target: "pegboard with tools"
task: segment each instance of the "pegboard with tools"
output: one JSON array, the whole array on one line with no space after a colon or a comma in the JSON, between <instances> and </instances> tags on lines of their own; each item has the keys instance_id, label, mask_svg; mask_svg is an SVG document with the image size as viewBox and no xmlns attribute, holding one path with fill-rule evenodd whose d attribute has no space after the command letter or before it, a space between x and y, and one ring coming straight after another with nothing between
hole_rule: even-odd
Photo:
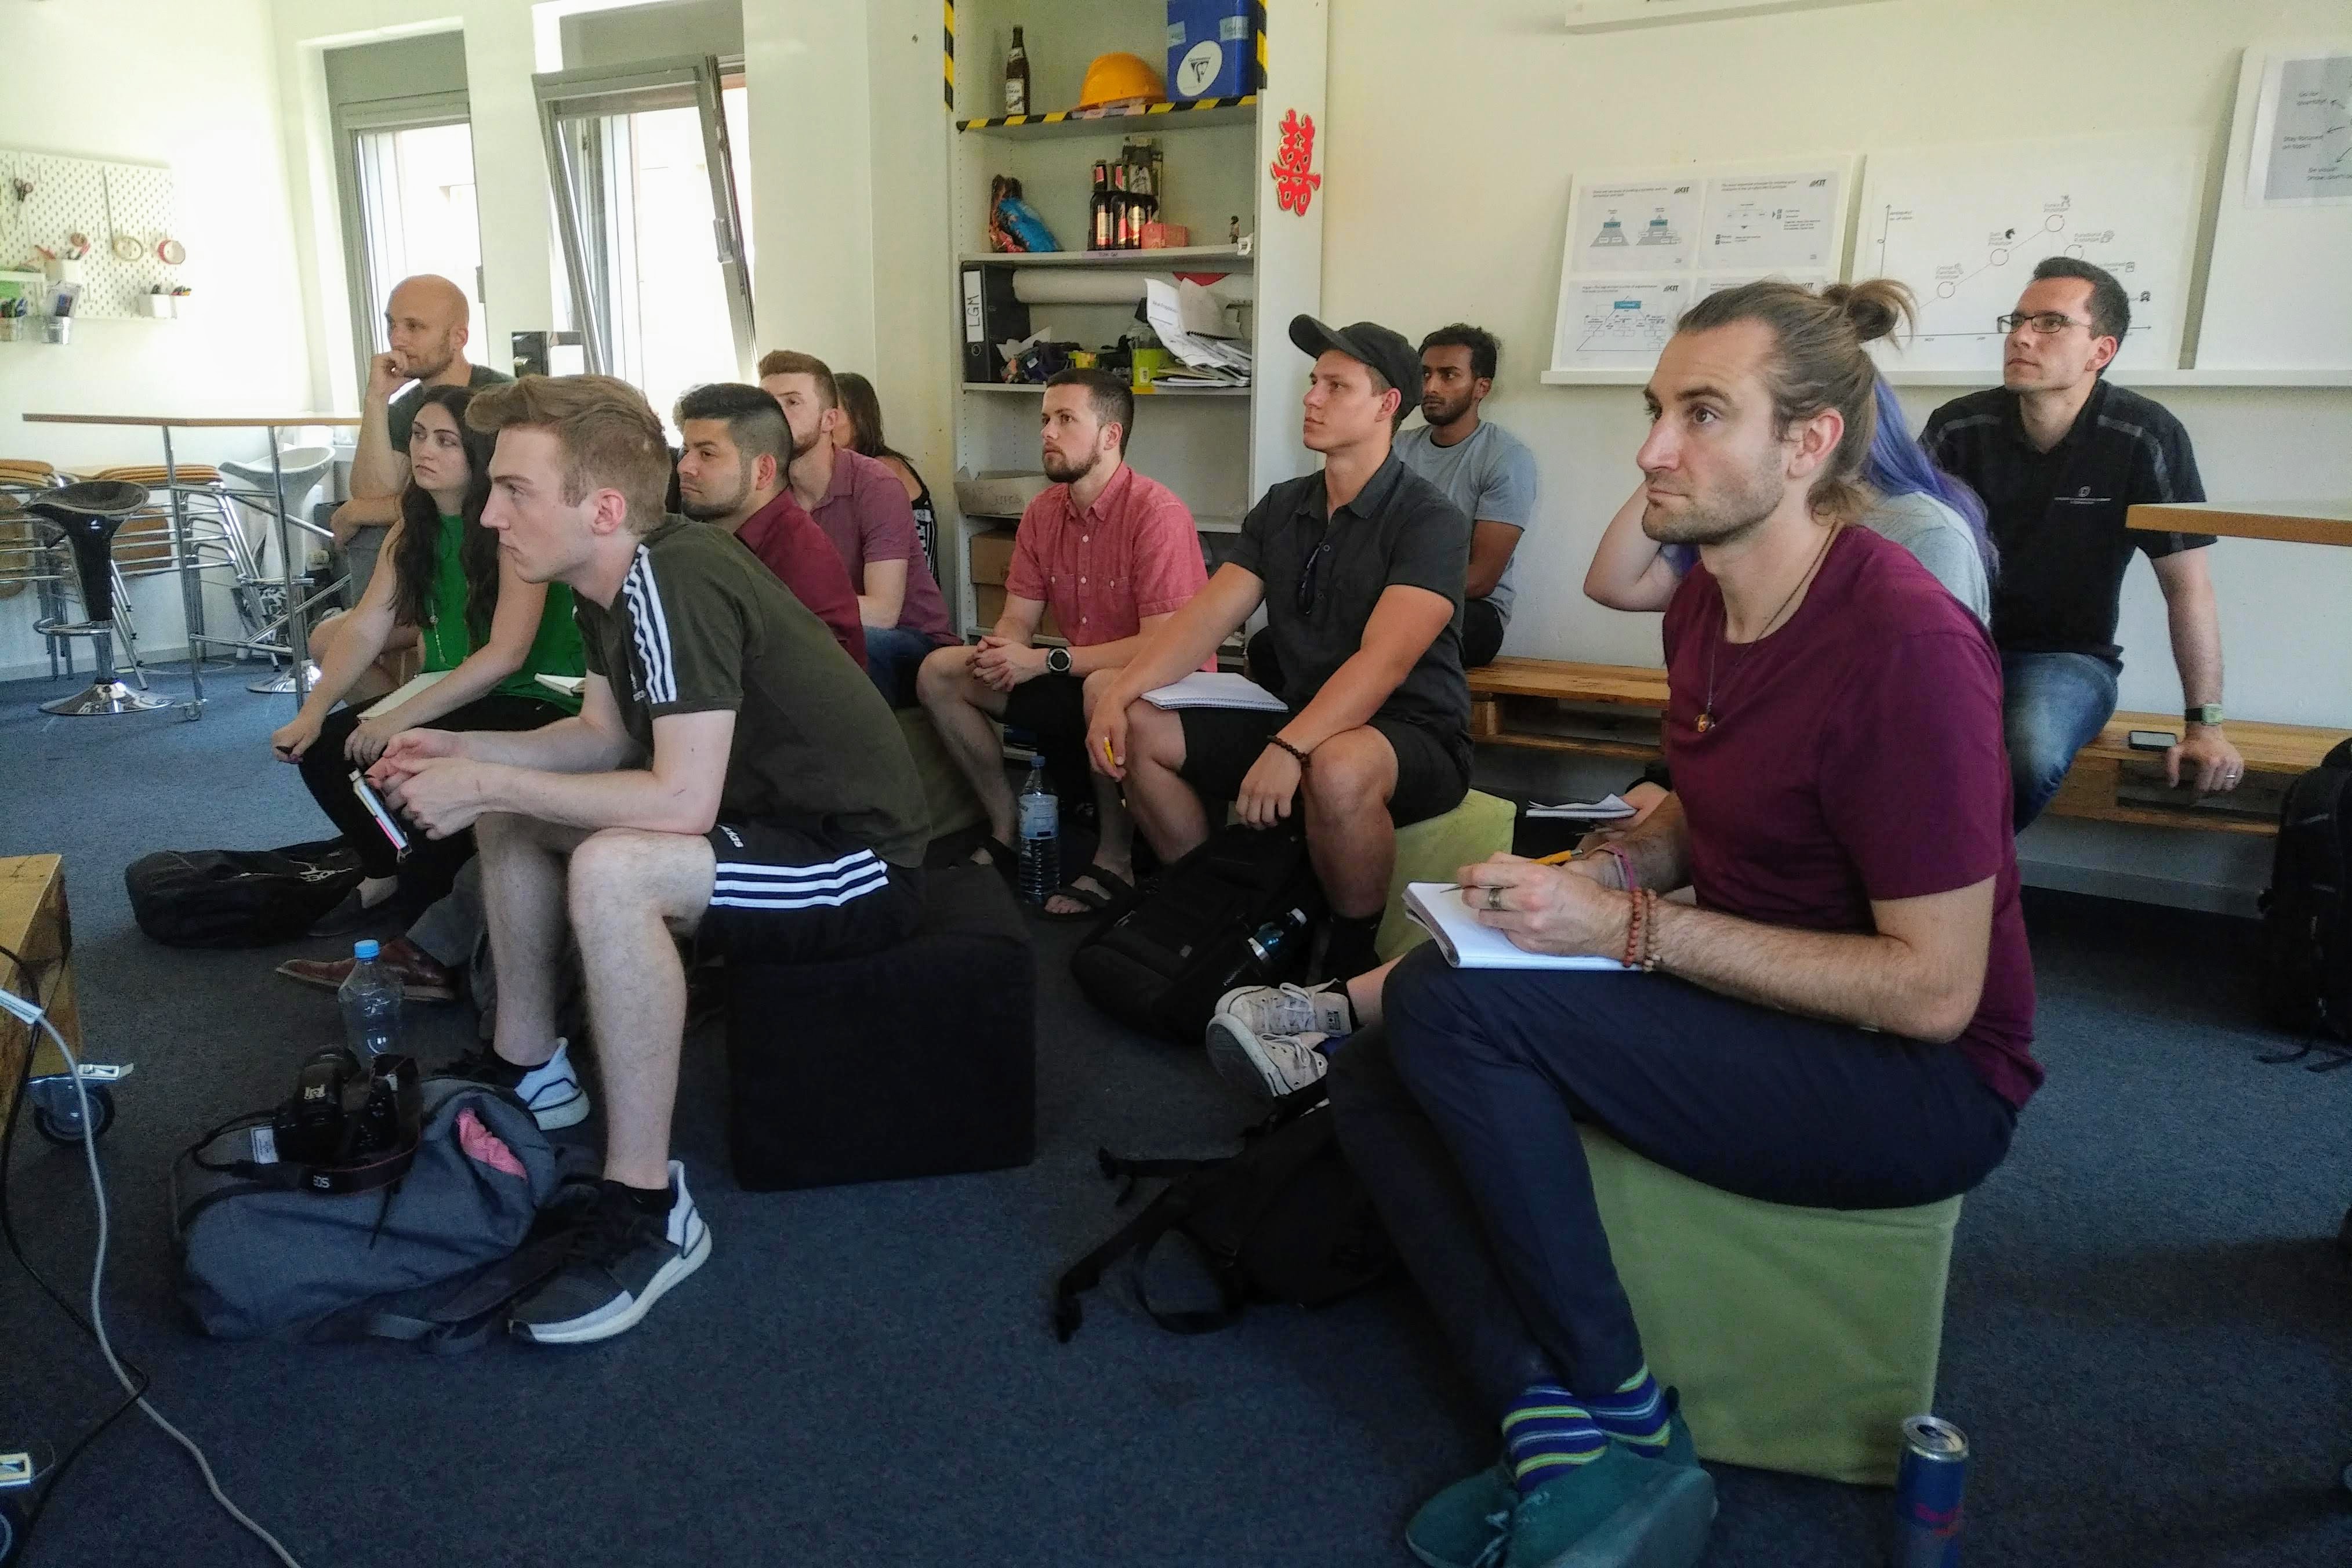
<instances>
[{"instance_id":1,"label":"pegboard with tools","mask_svg":"<svg viewBox=\"0 0 2352 1568\"><path fill-rule=\"evenodd\" d=\"M169 168L0 148L0 267L40 269L44 249L58 258L69 256L78 237L88 244L76 266L84 289L72 313L83 317L146 317L154 313L148 300L159 288L167 293L181 285L184 251L175 229L173 174Z\"/></svg>"}]
</instances>

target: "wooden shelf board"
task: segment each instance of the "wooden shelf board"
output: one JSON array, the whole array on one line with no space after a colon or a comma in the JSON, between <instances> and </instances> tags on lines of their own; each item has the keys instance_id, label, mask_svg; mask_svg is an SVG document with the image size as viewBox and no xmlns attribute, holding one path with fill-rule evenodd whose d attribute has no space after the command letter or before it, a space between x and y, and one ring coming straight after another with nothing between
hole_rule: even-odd
<instances>
[{"instance_id":1,"label":"wooden shelf board","mask_svg":"<svg viewBox=\"0 0 2352 1568\"><path fill-rule=\"evenodd\" d=\"M996 252L969 254L959 258L959 265L987 265L1023 268L1086 268L1192 271L1248 269L1255 258L1231 245L1104 251Z\"/></svg>"},{"instance_id":2,"label":"wooden shelf board","mask_svg":"<svg viewBox=\"0 0 2352 1568\"><path fill-rule=\"evenodd\" d=\"M2293 542L2352 546L2352 500L2258 503L2212 503L2139 504L2126 508L2126 527L2142 531L2191 532Z\"/></svg>"}]
</instances>

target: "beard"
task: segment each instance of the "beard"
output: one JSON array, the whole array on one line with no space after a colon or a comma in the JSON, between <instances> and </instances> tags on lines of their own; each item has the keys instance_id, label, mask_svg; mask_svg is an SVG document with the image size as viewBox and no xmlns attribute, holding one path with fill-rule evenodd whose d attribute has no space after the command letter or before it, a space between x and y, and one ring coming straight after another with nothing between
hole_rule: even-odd
<instances>
[{"instance_id":1,"label":"beard","mask_svg":"<svg viewBox=\"0 0 2352 1568\"><path fill-rule=\"evenodd\" d=\"M1471 407L1471 397L1465 393L1456 400L1449 403L1442 399L1424 398L1420 407L1426 423L1433 426L1449 425L1461 418Z\"/></svg>"},{"instance_id":2,"label":"beard","mask_svg":"<svg viewBox=\"0 0 2352 1568\"><path fill-rule=\"evenodd\" d=\"M446 372L457 358L455 347L446 339L430 348L413 351L405 358L404 368L412 378L428 382Z\"/></svg>"},{"instance_id":3,"label":"beard","mask_svg":"<svg viewBox=\"0 0 2352 1568\"><path fill-rule=\"evenodd\" d=\"M1753 470L1727 483L1683 497L1686 504L1677 510L1669 510L1654 502L1646 504L1641 524L1645 536L1659 543L1697 546L1721 544L1738 538L1769 517L1780 502L1784 486L1777 450Z\"/></svg>"},{"instance_id":4,"label":"beard","mask_svg":"<svg viewBox=\"0 0 2352 1568\"><path fill-rule=\"evenodd\" d=\"M689 497L681 487L680 506L687 516L697 521L710 521L729 516L740 509L748 499L751 489L751 465L747 462L740 466L731 494L722 498L707 489Z\"/></svg>"},{"instance_id":5,"label":"beard","mask_svg":"<svg viewBox=\"0 0 2352 1568\"><path fill-rule=\"evenodd\" d=\"M821 443L829 439L821 424L817 424L804 436L797 432L793 433L793 459L796 460L811 452Z\"/></svg>"},{"instance_id":6,"label":"beard","mask_svg":"<svg viewBox=\"0 0 2352 1568\"><path fill-rule=\"evenodd\" d=\"M1075 483L1084 479L1094 470L1098 458L1091 454L1082 461L1066 458L1041 454L1041 469L1050 480L1058 483Z\"/></svg>"}]
</instances>

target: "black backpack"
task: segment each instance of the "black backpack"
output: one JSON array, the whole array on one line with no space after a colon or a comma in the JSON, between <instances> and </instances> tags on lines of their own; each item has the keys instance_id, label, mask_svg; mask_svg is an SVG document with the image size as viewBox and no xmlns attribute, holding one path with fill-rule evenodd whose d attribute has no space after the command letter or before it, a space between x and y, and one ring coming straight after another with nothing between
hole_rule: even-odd
<instances>
[{"instance_id":1,"label":"black backpack","mask_svg":"<svg viewBox=\"0 0 2352 1568\"><path fill-rule=\"evenodd\" d=\"M1070 968L1083 993L1100 1009L1133 1027L1190 1045L1199 1044L1220 996L1234 986L1294 980L1305 966L1309 933L1326 907L1300 830L1295 824L1265 831L1234 824L1167 868L1134 899L1107 917L1073 952ZM1284 922L1295 910L1304 914L1306 930L1294 929L1269 962L1252 950L1252 939L1268 922Z\"/></svg>"},{"instance_id":2,"label":"black backpack","mask_svg":"<svg viewBox=\"0 0 2352 1568\"><path fill-rule=\"evenodd\" d=\"M358 854L339 839L306 842L268 850L159 851L136 859L124 871L126 889L136 923L146 935L166 945L203 948L257 947L300 938L362 879Z\"/></svg>"},{"instance_id":3,"label":"black backpack","mask_svg":"<svg viewBox=\"0 0 2352 1568\"><path fill-rule=\"evenodd\" d=\"M2263 989L2265 1010L2274 1026L2295 1032L2352 1040L2352 740L2336 746L2318 766L2290 784L2282 805L2271 886L2263 899Z\"/></svg>"},{"instance_id":4,"label":"black backpack","mask_svg":"<svg viewBox=\"0 0 2352 1568\"><path fill-rule=\"evenodd\" d=\"M1056 1282L1054 1321L1057 1339L1066 1343L1083 1321L1078 1296L1097 1286L1109 1265L1133 1253L1137 1303L1165 1330L1188 1334L1219 1330L1236 1321L1251 1301L1284 1302L1309 1308L1323 1306L1382 1279L1398 1261L1373 1205L1339 1151L1320 1084L1283 1095L1266 1120L1246 1131L1242 1151L1222 1159L1123 1159L1098 1149L1097 1161L1107 1178L1127 1180L1117 1203L1131 1200L1139 1179L1172 1177L1171 1184L1122 1229L1066 1270ZM1154 1247L1172 1230L1192 1243L1207 1266L1221 1303L1214 1309L1162 1310L1150 1300L1143 1271Z\"/></svg>"}]
</instances>

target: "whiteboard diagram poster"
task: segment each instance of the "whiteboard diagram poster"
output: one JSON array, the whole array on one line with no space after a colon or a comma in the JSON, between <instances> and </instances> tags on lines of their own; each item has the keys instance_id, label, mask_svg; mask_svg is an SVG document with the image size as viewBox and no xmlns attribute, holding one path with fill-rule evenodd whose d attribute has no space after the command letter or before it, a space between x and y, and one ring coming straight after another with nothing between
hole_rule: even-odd
<instances>
[{"instance_id":1,"label":"whiteboard diagram poster","mask_svg":"<svg viewBox=\"0 0 2352 1568\"><path fill-rule=\"evenodd\" d=\"M1853 164L1851 158L1831 157L1783 164L1696 167L1663 174L1603 176L1577 181L1571 194L1551 374L1572 380L1581 372L1647 371L1668 338L1680 313L1708 292L1768 277L1786 278L1813 287L1838 275L1843 264Z\"/></svg>"},{"instance_id":2,"label":"whiteboard diagram poster","mask_svg":"<svg viewBox=\"0 0 2352 1568\"><path fill-rule=\"evenodd\" d=\"M2258 101L2247 187L2248 201L2265 205L2352 205L2352 51L2277 56L2267 59Z\"/></svg>"},{"instance_id":3,"label":"whiteboard diagram poster","mask_svg":"<svg viewBox=\"0 0 2352 1568\"><path fill-rule=\"evenodd\" d=\"M1908 345L1885 356L1906 368L1979 370L1990 383L2000 379L2002 337L1995 319L2013 310L2038 261L2058 255L2087 260L2114 274L2130 297L2131 324L2116 363L2124 368L2177 368L2198 202L2200 155L2193 133L2172 138L2140 136L1897 151L1871 156L1865 174L1853 277L1892 277L1910 286L1920 303L1919 331Z\"/></svg>"}]
</instances>

